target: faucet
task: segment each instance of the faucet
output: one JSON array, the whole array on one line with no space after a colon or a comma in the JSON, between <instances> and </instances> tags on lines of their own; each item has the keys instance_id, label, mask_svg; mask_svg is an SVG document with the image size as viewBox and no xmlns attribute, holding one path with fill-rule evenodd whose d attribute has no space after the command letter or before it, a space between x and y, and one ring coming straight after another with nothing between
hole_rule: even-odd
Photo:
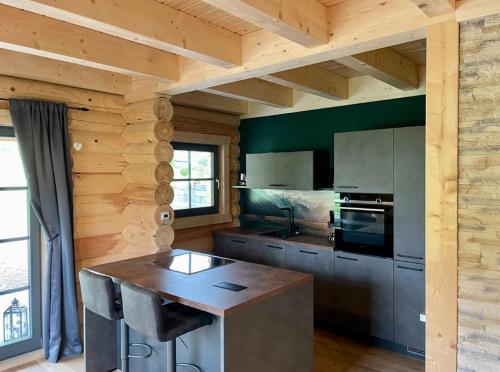
<instances>
[{"instance_id":1,"label":"faucet","mask_svg":"<svg viewBox=\"0 0 500 372\"><path fill-rule=\"evenodd\" d=\"M284 208L280 208L280 210L289 212L288 213L288 236L292 236L292 233L295 229L296 228L294 218L294 213L293 208L289 207L282 207Z\"/></svg>"}]
</instances>

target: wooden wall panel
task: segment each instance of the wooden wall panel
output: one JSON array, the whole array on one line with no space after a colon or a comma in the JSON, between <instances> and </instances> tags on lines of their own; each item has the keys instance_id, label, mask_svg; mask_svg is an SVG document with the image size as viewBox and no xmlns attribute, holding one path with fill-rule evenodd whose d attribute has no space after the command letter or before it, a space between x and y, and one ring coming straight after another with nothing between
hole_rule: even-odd
<instances>
[{"instance_id":1,"label":"wooden wall panel","mask_svg":"<svg viewBox=\"0 0 500 372\"><path fill-rule=\"evenodd\" d=\"M459 139L459 174L458 211L459 224L458 279L459 286L458 301L458 369L464 371L500 371L500 355L498 327L500 320L500 155L500 138L498 130L500 123L500 67L499 63L500 55L500 14L460 24L460 47L461 64L460 68Z\"/></svg>"},{"instance_id":2,"label":"wooden wall panel","mask_svg":"<svg viewBox=\"0 0 500 372\"><path fill-rule=\"evenodd\" d=\"M458 231L457 212L458 166L458 82L459 40L458 25L454 20L445 23L429 26L427 33L427 66L426 139L426 207L426 371L456 371L457 323L457 269Z\"/></svg>"}]
</instances>

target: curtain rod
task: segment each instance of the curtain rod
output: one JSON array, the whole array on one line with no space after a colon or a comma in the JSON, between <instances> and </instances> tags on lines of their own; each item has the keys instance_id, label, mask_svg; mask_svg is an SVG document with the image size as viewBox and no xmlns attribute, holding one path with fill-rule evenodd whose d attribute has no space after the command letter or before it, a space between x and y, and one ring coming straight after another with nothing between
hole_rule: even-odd
<instances>
[{"instance_id":1,"label":"curtain rod","mask_svg":"<svg viewBox=\"0 0 500 372\"><path fill-rule=\"evenodd\" d=\"M89 110L88 108L81 107L83 108L75 107L71 107L69 106L66 108L80 111L88 112L86 111L90 111ZM4 98L0 98L1 101L7 101L8 103L9 99Z\"/></svg>"}]
</instances>

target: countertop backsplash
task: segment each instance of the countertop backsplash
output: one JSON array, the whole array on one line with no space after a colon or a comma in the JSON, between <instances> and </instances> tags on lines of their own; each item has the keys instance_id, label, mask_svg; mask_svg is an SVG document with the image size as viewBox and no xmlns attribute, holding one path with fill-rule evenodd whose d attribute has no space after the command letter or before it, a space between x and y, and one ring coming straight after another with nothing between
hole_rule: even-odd
<instances>
[{"instance_id":1,"label":"countertop backsplash","mask_svg":"<svg viewBox=\"0 0 500 372\"><path fill-rule=\"evenodd\" d=\"M288 217L287 212L281 211L280 208L289 207L293 208L295 216L295 221L302 232L315 235L328 235L329 211L333 209L334 197L334 191L301 191L279 190L251 189L243 190L240 201L241 209L240 222L242 226L261 225L269 226L271 228L285 228Z\"/></svg>"}]
</instances>

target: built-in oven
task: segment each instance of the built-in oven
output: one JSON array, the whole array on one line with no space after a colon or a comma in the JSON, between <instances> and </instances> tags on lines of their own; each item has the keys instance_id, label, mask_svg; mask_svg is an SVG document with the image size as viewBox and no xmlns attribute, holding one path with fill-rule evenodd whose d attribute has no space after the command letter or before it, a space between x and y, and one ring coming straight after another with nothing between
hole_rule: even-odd
<instances>
[{"instance_id":1,"label":"built-in oven","mask_svg":"<svg viewBox=\"0 0 500 372\"><path fill-rule=\"evenodd\" d=\"M393 195L361 194L335 193L335 204L333 216L334 219L333 224L335 231L335 249L356 253L387 257L393 257Z\"/></svg>"}]
</instances>

